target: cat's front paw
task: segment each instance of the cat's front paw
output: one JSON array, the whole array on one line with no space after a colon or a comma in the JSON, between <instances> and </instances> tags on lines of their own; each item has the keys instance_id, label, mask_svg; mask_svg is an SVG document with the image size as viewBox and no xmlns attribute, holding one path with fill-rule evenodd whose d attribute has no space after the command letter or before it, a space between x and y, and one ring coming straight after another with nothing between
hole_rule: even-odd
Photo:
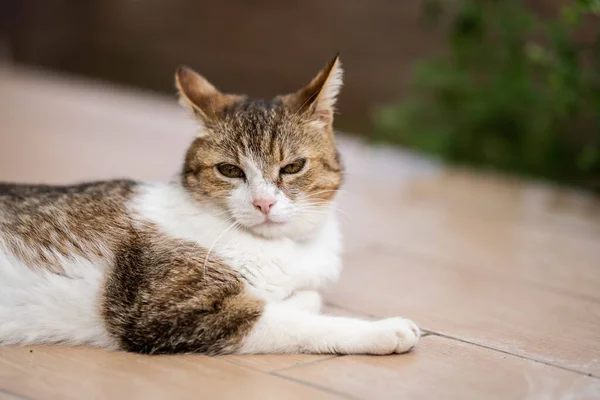
<instances>
[{"instance_id":1,"label":"cat's front paw","mask_svg":"<svg viewBox=\"0 0 600 400\"><path fill-rule=\"evenodd\" d=\"M381 320L376 322L382 330L389 334L395 334L396 342L395 349L391 352L398 353L404 353L408 351L416 345L421 335L419 327L414 322L410 320L398 317Z\"/></svg>"}]
</instances>

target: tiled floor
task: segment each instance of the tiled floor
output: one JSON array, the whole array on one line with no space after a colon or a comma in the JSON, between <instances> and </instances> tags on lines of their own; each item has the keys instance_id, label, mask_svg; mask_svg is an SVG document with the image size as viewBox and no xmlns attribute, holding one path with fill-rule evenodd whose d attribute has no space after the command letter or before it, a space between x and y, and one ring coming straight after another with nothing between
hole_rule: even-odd
<instances>
[{"instance_id":1,"label":"tiled floor","mask_svg":"<svg viewBox=\"0 0 600 400\"><path fill-rule=\"evenodd\" d=\"M231 356L212 358L201 356L149 357L91 349L55 347L0 348L0 399L238 398L277 399L350 398L373 399L551 399L600 399L600 201L589 195L543 185L449 169L396 150L369 148L352 139L339 140L348 170L347 183L339 198L346 239L345 271L340 282L327 293L329 312L370 318L398 315L411 317L429 332L411 354L382 357L350 356ZM0 180L61 182L122 176L144 179L167 179L177 167L193 128L173 100L96 85L5 69L0 71Z\"/></svg>"}]
</instances>

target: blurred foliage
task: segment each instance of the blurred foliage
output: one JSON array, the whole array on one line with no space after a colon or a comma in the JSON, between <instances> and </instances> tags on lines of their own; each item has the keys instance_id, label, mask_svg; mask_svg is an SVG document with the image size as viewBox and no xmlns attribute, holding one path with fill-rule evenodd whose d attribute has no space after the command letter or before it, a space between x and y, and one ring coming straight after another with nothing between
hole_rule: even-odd
<instances>
[{"instance_id":1,"label":"blurred foliage","mask_svg":"<svg viewBox=\"0 0 600 400\"><path fill-rule=\"evenodd\" d=\"M424 8L426 21L439 23L441 17L450 16L445 50L440 57L423 62L417 67L409 95L397 103L378 109L375 115L376 139L393 142L429 153L450 161L493 168L600 190L600 31L597 17L600 13L600 0L580 0L563 8L559 16L552 20L541 20L516 0L464 0L457 10L443 10L440 0L427 0ZM589 29L585 32L587 44L583 45L575 39L582 26L593 27L590 38Z\"/></svg>"}]
</instances>

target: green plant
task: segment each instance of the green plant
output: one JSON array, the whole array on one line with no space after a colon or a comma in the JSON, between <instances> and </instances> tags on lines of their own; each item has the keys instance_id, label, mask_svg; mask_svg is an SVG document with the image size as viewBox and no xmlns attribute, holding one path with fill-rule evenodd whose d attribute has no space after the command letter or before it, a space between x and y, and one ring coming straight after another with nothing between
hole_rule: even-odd
<instances>
[{"instance_id":1,"label":"green plant","mask_svg":"<svg viewBox=\"0 0 600 400\"><path fill-rule=\"evenodd\" d=\"M406 99L380 109L375 114L376 139L390 141L436 155L449 161L495 168L521 174L546 178L575 185L600 189L600 32L596 18L600 11L600 0L581 0L563 9L560 17L549 21L541 21L517 0L464 0L452 19L444 53L439 57L421 63L416 70L410 93ZM573 38L584 23L593 28L591 43L583 45ZM426 4L430 14L440 14L440 2L429 0ZM589 29L585 38L590 42Z\"/></svg>"}]
</instances>

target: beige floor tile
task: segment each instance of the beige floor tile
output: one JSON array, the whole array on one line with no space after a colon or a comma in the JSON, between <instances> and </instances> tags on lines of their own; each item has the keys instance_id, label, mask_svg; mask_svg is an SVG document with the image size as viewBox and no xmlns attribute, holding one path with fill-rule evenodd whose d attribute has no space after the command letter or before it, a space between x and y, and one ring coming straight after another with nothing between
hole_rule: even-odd
<instances>
[{"instance_id":1,"label":"beige floor tile","mask_svg":"<svg viewBox=\"0 0 600 400\"><path fill-rule=\"evenodd\" d=\"M330 355L308 355L296 354L292 355L276 354L266 354L264 355L230 355L220 356L216 358L240 365L265 372L271 372L301 365L313 363L334 357Z\"/></svg>"},{"instance_id":2,"label":"beige floor tile","mask_svg":"<svg viewBox=\"0 0 600 400\"><path fill-rule=\"evenodd\" d=\"M600 203L597 196L582 192L561 187L532 182L525 184L522 180L467 170L444 170L446 171L435 179L415 181L411 183L409 190L413 195L428 203L438 205L458 212L479 215L487 219L512 220L557 232L570 233L584 238L592 235L597 238L600 233Z\"/></svg>"},{"instance_id":3,"label":"beige floor tile","mask_svg":"<svg viewBox=\"0 0 600 400\"><path fill-rule=\"evenodd\" d=\"M328 301L348 308L379 316L401 315L413 319L423 327L495 348L600 376L600 348L598 344L600 328L600 303L552 291L523 281L515 277L470 269L457 268L450 263L440 263L427 257L415 257L410 254L400 255L363 252L346 258L346 266L341 280L328 295Z\"/></svg>"},{"instance_id":4,"label":"beige floor tile","mask_svg":"<svg viewBox=\"0 0 600 400\"><path fill-rule=\"evenodd\" d=\"M440 337L430 336L423 339L416 350L408 354L385 357L348 356L281 371L281 375L323 386L363 399L455 399L459 400L476 399L596 399L600 397L600 380L561 369Z\"/></svg>"},{"instance_id":5,"label":"beige floor tile","mask_svg":"<svg viewBox=\"0 0 600 400\"><path fill-rule=\"evenodd\" d=\"M363 190L361 195L342 194L340 206L348 215L342 215L347 251L351 253L364 249L372 252L384 249L400 256L408 252L430 256L476 271L487 270L502 275L511 276L559 291L600 300L600 275L597 270L600 263L600 234L575 235L571 232L574 228L567 230L544 228L520 218L487 218L474 211L470 212L466 209L456 211L442 204L430 204L423 202L412 204L395 203L395 195L386 192L385 188Z\"/></svg>"},{"instance_id":6,"label":"beige floor tile","mask_svg":"<svg viewBox=\"0 0 600 400\"><path fill-rule=\"evenodd\" d=\"M0 389L0 400L24 400L24 398L8 392L6 392Z\"/></svg>"},{"instance_id":7,"label":"beige floor tile","mask_svg":"<svg viewBox=\"0 0 600 400\"><path fill-rule=\"evenodd\" d=\"M349 196L360 199L366 194L369 200L375 200L376 207L367 207L365 211L379 210L382 205L391 204L396 208L419 205L468 216L477 216L486 220L511 221L534 225L546 230L563 232L585 237L600 235L600 203L597 196L567 188L482 172L442 167L431 163L424 162L422 158L400 150L385 148L365 148L358 142L344 140L341 144L348 175L343 189Z\"/></svg>"},{"instance_id":8,"label":"beige floor tile","mask_svg":"<svg viewBox=\"0 0 600 400\"><path fill-rule=\"evenodd\" d=\"M112 399L121 398L152 399L209 399L213 398L248 399L299 399L314 398L333 399L337 396L300 384L212 358L201 356L145 356L123 353L113 353L95 349L58 347L32 347L28 348L10 347L0 348L0 390L32 399Z\"/></svg>"},{"instance_id":9,"label":"beige floor tile","mask_svg":"<svg viewBox=\"0 0 600 400\"><path fill-rule=\"evenodd\" d=\"M136 179L163 180L170 178L180 167L186 147L194 137L195 125L173 98L151 96L117 87L105 87L88 82L68 81L53 77L0 68L0 181L12 181L58 183L124 177Z\"/></svg>"}]
</instances>

